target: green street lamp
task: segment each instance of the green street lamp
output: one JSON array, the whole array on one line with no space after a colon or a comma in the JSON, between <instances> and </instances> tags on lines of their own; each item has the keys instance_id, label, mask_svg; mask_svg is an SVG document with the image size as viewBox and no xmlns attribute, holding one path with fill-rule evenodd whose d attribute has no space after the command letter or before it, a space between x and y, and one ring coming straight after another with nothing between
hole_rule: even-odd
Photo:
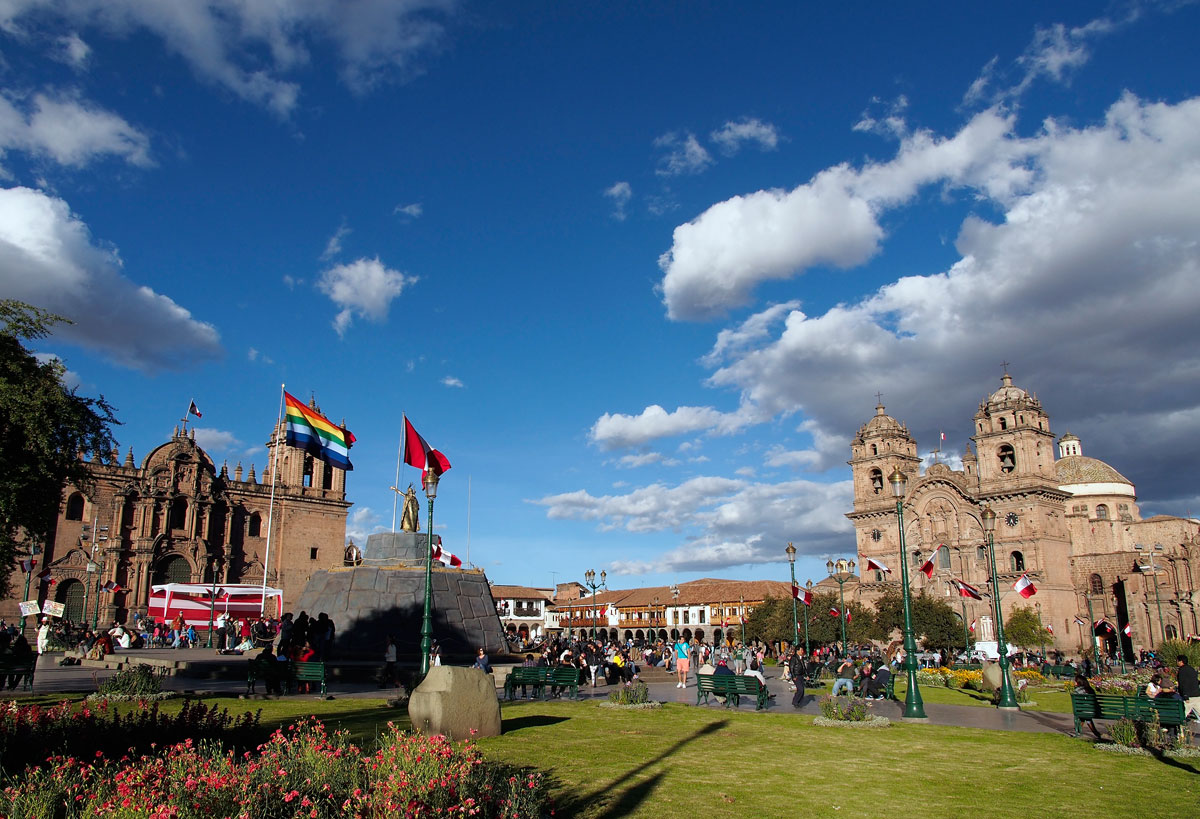
<instances>
[{"instance_id":1,"label":"green street lamp","mask_svg":"<svg viewBox=\"0 0 1200 819\"><path fill-rule=\"evenodd\" d=\"M432 647L432 566L434 542L434 516L433 511L440 474L434 470L427 468L424 475L425 490L428 500L428 523L424 602L421 632L421 647L420 674L423 680L428 672L430 664L430 654Z\"/></svg>"},{"instance_id":2,"label":"green street lamp","mask_svg":"<svg viewBox=\"0 0 1200 819\"><path fill-rule=\"evenodd\" d=\"M741 644L745 647L745 627L746 617L744 601L744 596L740 597L739 617L741 625Z\"/></svg>"},{"instance_id":3,"label":"green street lamp","mask_svg":"<svg viewBox=\"0 0 1200 819\"><path fill-rule=\"evenodd\" d=\"M907 720L927 720L917 681L917 650L912 625L910 592L908 576L908 561L905 542L903 516L903 499L906 492L907 478L897 467L889 478L893 495L896 500L896 507L898 522L904 625L903 638L907 686L903 718Z\"/></svg>"},{"instance_id":4,"label":"green street lamp","mask_svg":"<svg viewBox=\"0 0 1200 819\"><path fill-rule=\"evenodd\" d=\"M585 572L585 583L592 591L593 604L592 613L592 625L591 636L594 641L596 637L598 614L596 608L596 592L598 588L605 586L606 578L606 571L602 570L600 574L600 582L595 584L596 576L595 571L590 569Z\"/></svg>"},{"instance_id":5,"label":"green street lamp","mask_svg":"<svg viewBox=\"0 0 1200 819\"><path fill-rule=\"evenodd\" d=\"M796 590L798 589L796 582L794 567L797 549L789 541L785 550L787 554L790 568L793 604L793 638L792 645L794 646L798 643L799 633ZM807 656L808 650L807 625L807 609L806 612L806 627L805 632L806 636L805 645Z\"/></svg>"},{"instance_id":6,"label":"green street lamp","mask_svg":"<svg viewBox=\"0 0 1200 819\"><path fill-rule=\"evenodd\" d=\"M997 646L1002 678L998 708L1019 710L1010 679L1009 664L1004 632L996 565L994 543L994 533L997 517L996 512L986 505L981 514L982 524L988 538L993 606L996 620L997 634Z\"/></svg>"},{"instance_id":7,"label":"green street lamp","mask_svg":"<svg viewBox=\"0 0 1200 819\"><path fill-rule=\"evenodd\" d=\"M1163 550L1162 544L1155 544L1153 548L1149 550L1149 555L1150 563L1148 567L1139 565L1138 568L1144 575L1148 573L1154 577L1155 597L1158 617L1162 639L1165 641L1166 637L1164 621L1162 613L1158 579L1157 575L1158 571L1154 561L1154 552ZM1135 544L1135 550L1141 551L1144 547L1140 544ZM1153 642L1152 635L1151 636L1151 642Z\"/></svg>"},{"instance_id":8,"label":"green street lamp","mask_svg":"<svg viewBox=\"0 0 1200 819\"><path fill-rule=\"evenodd\" d=\"M854 577L855 561L840 558L835 562L829 559L826 564L828 575L839 584L839 597L840 601L839 618L841 622L842 646L842 657L848 656L848 646L846 630L846 613L844 597L844 584Z\"/></svg>"},{"instance_id":9,"label":"green street lamp","mask_svg":"<svg viewBox=\"0 0 1200 819\"><path fill-rule=\"evenodd\" d=\"M1039 624L1039 637L1041 641L1041 651L1043 665L1046 661L1045 627L1041 615L1041 606L1040 602L1035 602L1035 608Z\"/></svg>"}]
</instances>

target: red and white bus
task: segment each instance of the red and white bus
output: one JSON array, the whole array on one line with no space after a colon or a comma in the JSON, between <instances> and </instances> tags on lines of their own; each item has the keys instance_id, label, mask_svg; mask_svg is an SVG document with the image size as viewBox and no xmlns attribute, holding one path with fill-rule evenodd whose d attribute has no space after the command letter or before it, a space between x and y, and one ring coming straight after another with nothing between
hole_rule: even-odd
<instances>
[{"instance_id":1,"label":"red and white bus","mask_svg":"<svg viewBox=\"0 0 1200 819\"><path fill-rule=\"evenodd\" d=\"M204 584L171 583L152 586L148 615L152 618L170 623L178 615L182 614L186 625L206 630L211 622L224 613L235 619L257 619L261 614L274 618L281 617L283 610L282 590L270 587L264 589L261 585L231 584L217 585L214 605L212 594L213 586Z\"/></svg>"}]
</instances>

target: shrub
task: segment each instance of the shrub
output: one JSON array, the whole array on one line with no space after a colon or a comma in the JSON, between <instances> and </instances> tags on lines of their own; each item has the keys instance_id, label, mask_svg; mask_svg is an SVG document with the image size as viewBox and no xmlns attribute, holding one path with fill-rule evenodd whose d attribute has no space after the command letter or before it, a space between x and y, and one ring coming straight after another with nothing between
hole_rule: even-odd
<instances>
[{"instance_id":1,"label":"shrub","mask_svg":"<svg viewBox=\"0 0 1200 819\"><path fill-rule=\"evenodd\" d=\"M935 687L945 687L947 684L947 678L937 669L918 669L917 674L918 686Z\"/></svg>"},{"instance_id":2,"label":"shrub","mask_svg":"<svg viewBox=\"0 0 1200 819\"><path fill-rule=\"evenodd\" d=\"M1191 666L1200 668L1200 643L1191 643L1175 639L1163 641L1157 649L1158 656L1168 668L1174 669L1179 656L1186 656Z\"/></svg>"},{"instance_id":3,"label":"shrub","mask_svg":"<svg viewBox=\"0 0 1200 819\"><path fill-rule=\"evenodd\" d=\"M1138 732L1136 723L1132 720L1128 718L1121 718L1112 724L1109 729L1110 737L1115 744L1127 747L1134 748L1139 747L1138 740Z\"/></svg>"},{"instance_id":4,"label":"shrub","mask_svg":"<svg viewBox=\"0 0 1200 819\"><path fill-rule=\"evenodd\" d=\"M867 719L870 713L866 700L855 697L834 697L830 695L825 695L819 699L819 705L822 715L828 719L834 720L859 722Z\"/></svg>"},{"instance_id":5,"label":"shrub","mask_svg":"<svg viewBox=\"0 0 1200 819\"><path fill-rule=\"evenodd\" d=\"M631 686L621 686L610 693L608 698L609 702L620 705L629 705L644 704L649 702L649 690L644 682L640 681Z\"/></svg>"},{"instance_id":6,"label":"shrub","mask_svg":"<svg viewBox=\"0 0 1200 819\"><path fill-rule=\"evenodd\" d=\"M160 714L158 704L139 703L121 712L103 701L95 704L86 703L77 708L65 701L49 708L36 705L21 706L14 702L0 708L0 769L11 775L56 755L89 757L94 754L115 757L127 752L142 753L188 739L220 741L228 748L242 750L252 747L262 739L258 712L231 717L227 710L185 699L177 715Z\"/></svg>"},{"instance_id":7,"label":"shrub","mask_svg":"<svg viewBox=\"0 0 1200 819\"><path fill-rule=\"evenodd\" d=\"M541 773L488 763L472 743L455 744L440 736L425 737L400 733L391 723L374 753L363 753L342 731L329 735L319 721L311 719L274 734L257 752L239 755L210 743L183 742L154 755L116 761L101 757L85 761L57 756L47 765L31 769L20 781L0 793L0 811L9 816L104 817L115 819L211 819L215 817L249 817L271 819L293 817L469 815L502 819L541 816L548 806L547 787Z\"/></svg>"},{"instance_id":8,"label":"shrub","mask_svg":"<svg viewBox=\"0 0 1200 819\"><path fill-rule=\"evenodd\" d=\"M1044 685L1048 683L1047 678L1039 671L1031 669L1012 671L1012 676L1014 680L1025 680L1028 685Z\"/></svg>"},{"instance_id":9,"label":"shrub","mask_svg":"<svg viewBox=\"0 0 1200 819\"><path fill-rule=\"evenodd\" d=\"M160 693L161 689L161 678L151 666L140 664L136 664L120 670L108 679L98 685L98 692L102 695L147 696Z\"/></svg>"}]
</instances>

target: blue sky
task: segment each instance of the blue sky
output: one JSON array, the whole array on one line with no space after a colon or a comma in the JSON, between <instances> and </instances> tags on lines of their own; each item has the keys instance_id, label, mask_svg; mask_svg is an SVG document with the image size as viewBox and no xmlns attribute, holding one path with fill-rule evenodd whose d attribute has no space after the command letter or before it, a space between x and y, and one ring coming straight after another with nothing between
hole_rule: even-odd
<instances>
[{"instance_id":1,"label":"blue sky","mask_svg":"<svg viewBox=\"0 0 1200 819\"><path fill-rule=\"evenodd\" d=\"M440 490L435 525L453 552L483 567L495 582L544 585L607 568L614 588L707 577L786 579L785 543L797 544L799 577L821 578L826 557L853 554L847 441L873 413L876 391L928 452L942 430L951 463L961 456L978 402L999 383L1002 363L1047 405L1057 435L1069 431L1138 484L1144 512L1194 513L1197 503L1200 124L1195 38L1200 15L1195 3L1010 3L991 11L969 4L589 4L422 1L148 4L127 0L2 0L0 11L0 291L75 319L39 347L62 358L82 393L106 395L124 423L116 437L139 458L166 438L192 397L204 413L197 435L217 461L261 467L282 384L354 431L351 536L389 528L401 412L454 463Z\"/></svg>"}]
</instances>

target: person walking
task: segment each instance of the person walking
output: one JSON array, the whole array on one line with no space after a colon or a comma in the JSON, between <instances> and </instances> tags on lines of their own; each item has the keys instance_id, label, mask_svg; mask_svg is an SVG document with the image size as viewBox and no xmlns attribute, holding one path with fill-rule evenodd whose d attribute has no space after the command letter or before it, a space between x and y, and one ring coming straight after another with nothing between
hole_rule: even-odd
<instances>
[{"instance_id":1,"label":"person walking","mask_svg":"<svg viewBox=\"0 0 1200 819\"><path fill-rule=\"evenodd\" d=\"M690 664L690 645L680 636L674 645L674 652L676 668L677 682L677 688L682 689L686 688L686 680Z\"/></svg>"},{"instance_id":2,"label":"person walking","mask_svg":"<svg viewBox=\"0 0 1200 819\"><path fill-rule=\"evenodd\" d=\"M796 709L802 707L806 694L805 665L803 649L793 651L788 661L787 665L794 687L794 692L791 705Z\"/></svg>"}]
</instances>

